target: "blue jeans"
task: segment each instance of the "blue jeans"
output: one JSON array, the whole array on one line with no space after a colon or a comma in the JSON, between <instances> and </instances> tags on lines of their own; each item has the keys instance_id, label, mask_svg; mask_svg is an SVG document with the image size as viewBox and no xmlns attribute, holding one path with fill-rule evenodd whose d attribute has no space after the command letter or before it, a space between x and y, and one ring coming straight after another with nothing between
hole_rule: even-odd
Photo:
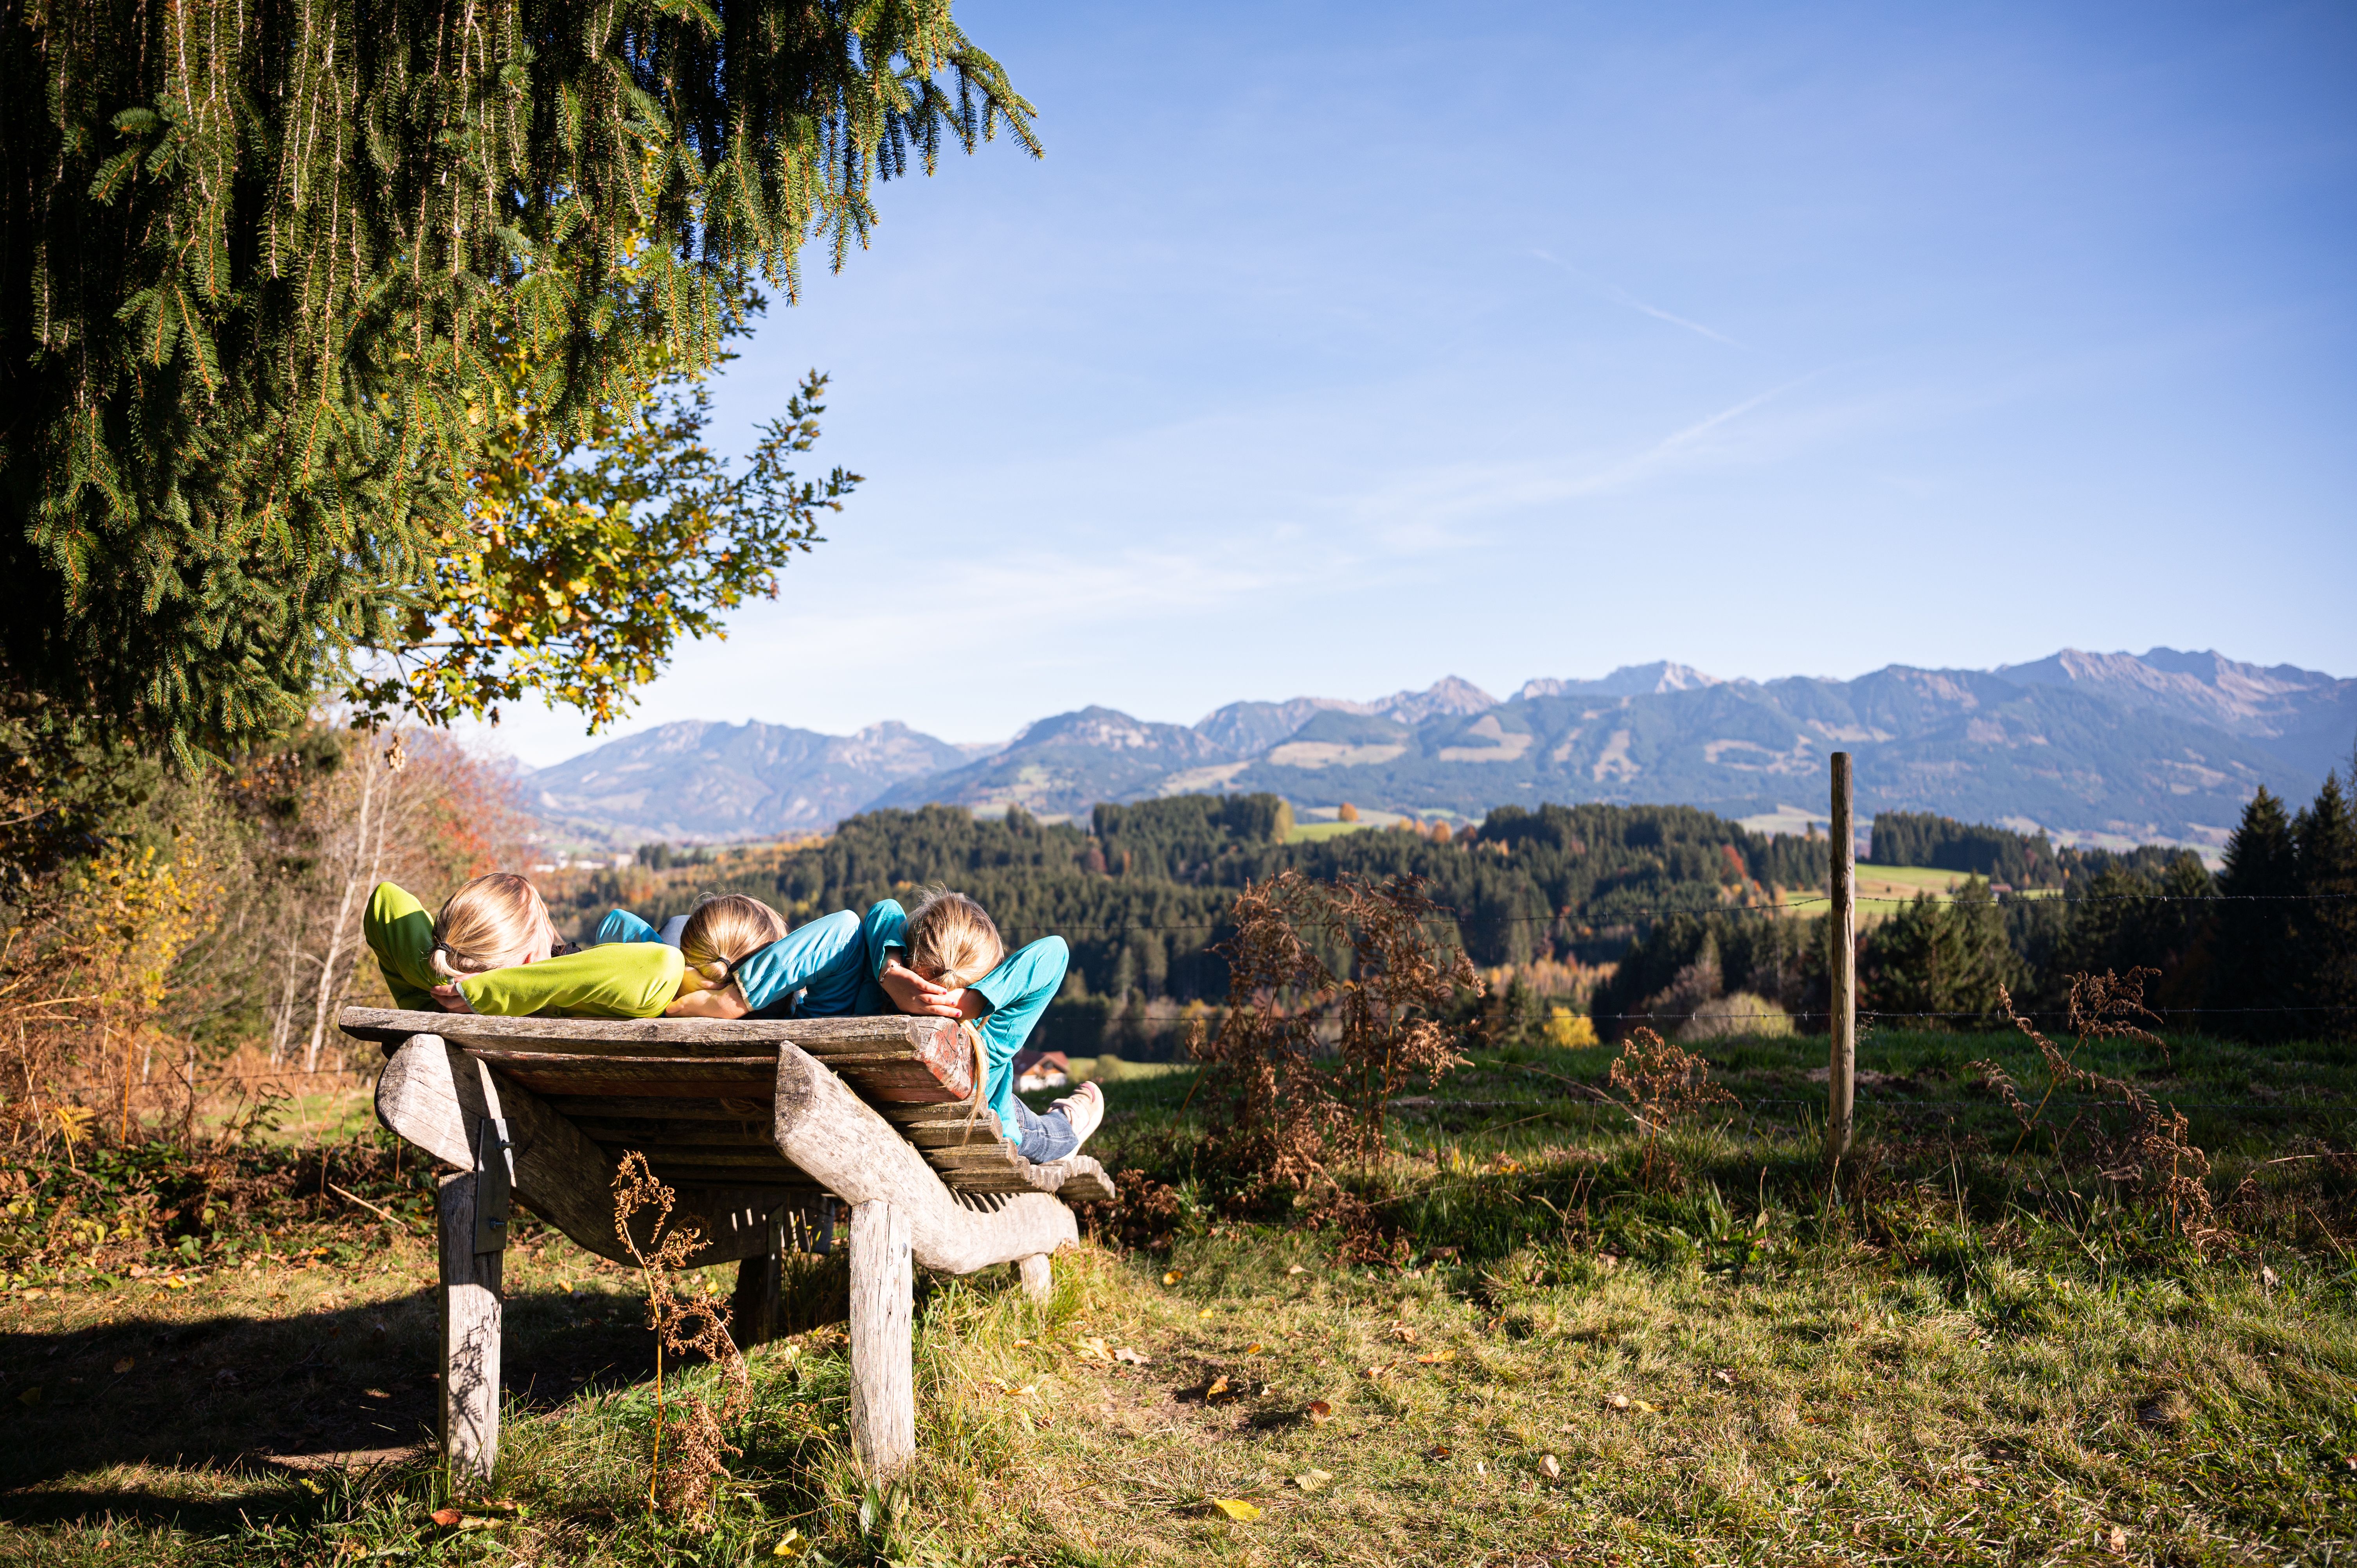
<instances>
[{"instance_id":1,"label":"blue jeans","mask_svg":"<svg viewBox=\"0 0 2357 1568\"><path fill-rule=\"evenodd\" d=\"M1064 1112L1054 1109L1043 1114L1033 1112L1018 1099L1016 1102L1016 1113L1019 1130L1018 1147L1022 1157L1034 1164L1051 1164L1073 1154L1081 1142Z\"/></svg>"}]
</instances>

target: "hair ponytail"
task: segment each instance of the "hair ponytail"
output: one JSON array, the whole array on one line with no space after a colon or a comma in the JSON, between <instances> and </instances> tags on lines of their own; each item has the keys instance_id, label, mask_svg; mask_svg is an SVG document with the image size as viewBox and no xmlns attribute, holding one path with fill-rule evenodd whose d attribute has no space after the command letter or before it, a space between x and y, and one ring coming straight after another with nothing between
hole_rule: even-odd
<instances>
[{"instance_id":1,"label":"hair ponytail","mask_svg":"<svg viewBox=\"0 0 2357 1568\"><path fill-rule=\"evenodd\" d=\"M790 934L783 918L761 901L741 895L721 895L703 900L691 914L680 936L680 949L686 966L713 987L725 987L734 981L737 963Z\"/></svg>"},{"instance_id":2,"label":"hair ponytail","mask_svg":"<svg viewBox=\"0 0 2357 1568\"><path fill-rule=\"evenodd\" d=\"M449 897L436 918L428 961L435 973L449 983L475 974L523 962L537 953L544 953L554 927L541 896L526 877L513 873L497 873L471 879Z\"/></svg>"}]
</instances>

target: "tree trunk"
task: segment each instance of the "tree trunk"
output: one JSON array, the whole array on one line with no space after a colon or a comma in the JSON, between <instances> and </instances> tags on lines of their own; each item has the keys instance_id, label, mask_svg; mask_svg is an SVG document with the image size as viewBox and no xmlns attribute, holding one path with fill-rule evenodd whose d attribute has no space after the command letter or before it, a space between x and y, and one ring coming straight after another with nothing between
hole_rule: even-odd
<instances>
[{"instance_id":1,"label":"tree trunk","mask_svg":"<svg viewBox=\"0 0 2357 1568\"><path fill-rule=\"evenodd\" d=\"M364 747L363 789L350 867L339 902L325 960L322 964L305 1067L307 1074L315 1072L329 1011L337 989L336 975L355 893L360 884L361 866L368 850L368 828L377 760L372 743Z\"/></svg>"}]
</instances>

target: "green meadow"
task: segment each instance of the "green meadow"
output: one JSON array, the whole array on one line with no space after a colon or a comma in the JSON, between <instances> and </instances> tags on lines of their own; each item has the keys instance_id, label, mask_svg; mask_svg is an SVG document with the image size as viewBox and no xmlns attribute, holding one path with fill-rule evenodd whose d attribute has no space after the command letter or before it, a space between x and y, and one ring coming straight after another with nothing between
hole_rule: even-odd
<instances>
[{"instance_id":1,"label":"green meadow","mask_svg":"<svg viewBox=\"0 0 2357 1568\"><path fill-rule=\"evenodd\" d=\"M1822 1037L1713 1043L1712 1074L1737 1100L1648 1139L1628 1109L1602 1100L1612 1050L1491 1049L1395 1107L1383 1161L1335 1175L1354 1203L1245 1191L1205 1153L1206 1103L1190 1067L1110 1069L1113 1114L1097 1143L1126 1189L1036 1309L1004 1271L919 1282L920 1466L887 1489L865 1486L848 1452L839 1258L801 1260L789 1284L795 1334L750 1353L751 1401L712 1513L683 1520L647 1504L657 1402L641 1280L531 1228L510 1253L505 1446L489 1494L453 1498L427 1444L436 1357L425 1176L380 1138L247 1147L221 1173L209 1239L176 1252L108 1240L175 1172L26 1170L5 1212L16 1269L1 1301L1 1556L13 1563L2337 1563L2357 1549L2357 1065L2342 1047L2118 1046L2082 1061L2179 1107L2210 1163L2217 1234L2199 1236L2087 1157L2118 1111L2060 1094L2027 1134L1972 1064L1993 1060L2034 1090L2039 1061L2019 1036L1880 1033L1861 1042L1860 1142L1835 1176L1817 1157ZM711 1388L714 1369L670 1368L663 1399Z\"/></svg>"}]
</instances>

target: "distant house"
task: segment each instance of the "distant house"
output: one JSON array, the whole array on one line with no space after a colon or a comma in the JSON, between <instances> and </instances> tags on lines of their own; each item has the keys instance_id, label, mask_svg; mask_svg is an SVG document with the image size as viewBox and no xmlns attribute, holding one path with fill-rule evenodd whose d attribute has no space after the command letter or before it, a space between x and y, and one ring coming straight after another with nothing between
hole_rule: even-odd
<instances>
[{"instance_id":1,"label":"distant house","mask_svg":"<svg viewBox=\"0 0 2357 1568\"><path fill-rule=\"evenodd\" d=\"M1014 1064L1017 1075L1016 1087L1018 1091L1027 1092L1066 1086L1069 1081L1069 1062L1063 1052L1029 1050L1017 1053Z\"/></svg>"}]
</instances>

